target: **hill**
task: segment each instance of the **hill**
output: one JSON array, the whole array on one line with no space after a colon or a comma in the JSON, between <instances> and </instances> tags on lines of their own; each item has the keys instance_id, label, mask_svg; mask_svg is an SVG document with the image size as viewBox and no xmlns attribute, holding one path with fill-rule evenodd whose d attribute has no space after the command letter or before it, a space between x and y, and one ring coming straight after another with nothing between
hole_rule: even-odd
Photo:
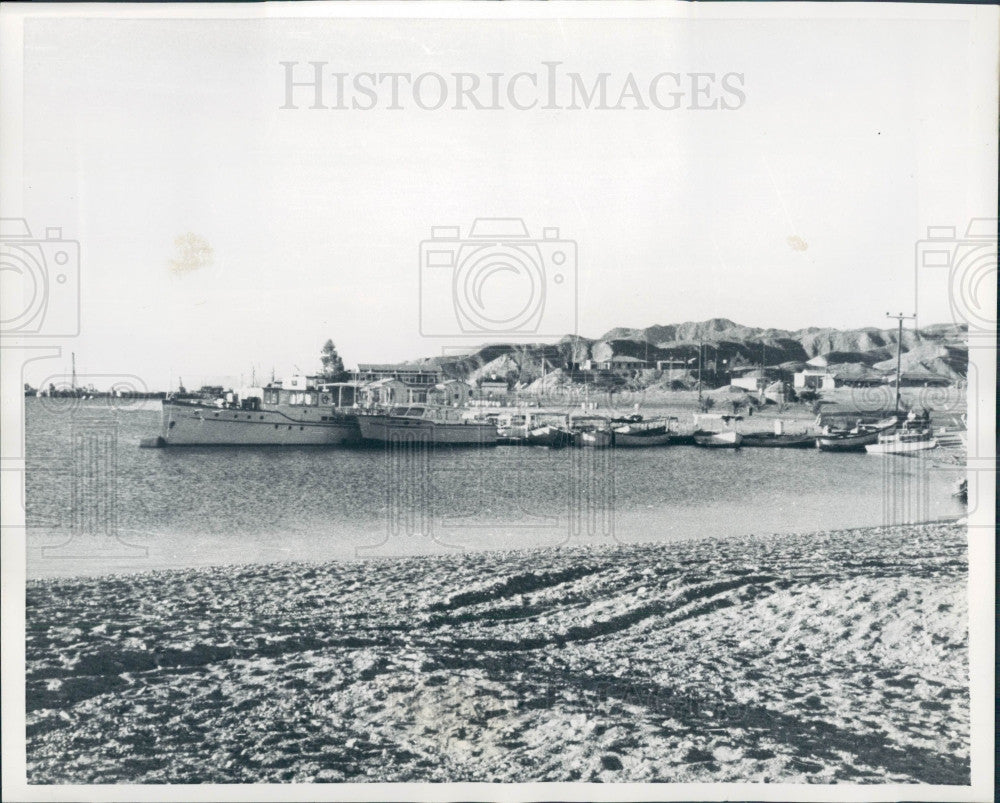
<instances>
[{"instance_id":1,"label":"hill","mask_svg":"<svg viewBox=\"0 0 1000 803\"><path fill-rule=\"evenodd\" d=\"M750 366L799 366L811 360L818 364L858 363L884 370L894 369L898 332L896 328L837 329L812 327L798 330L750 327L720 317L706 321L659 325L642 328L615 327L597 339L568 335L551 344L495 343L476 348L463 355L428 358L417 362L440 368L447 377L473 381L493 375L525 386L557 371L566 378L589 361L602 365L617 357L644 360L646 369L640 378L650 382L658 381L653 372L658 361L671 361L676 365L696 365L701 344L705 344L705 362L714 362L727 371ZM928 371L956 382L966 378L968 361L967 328L959 325L941 324L902 332L903 371Z\"/></svg>"}]
</instances>

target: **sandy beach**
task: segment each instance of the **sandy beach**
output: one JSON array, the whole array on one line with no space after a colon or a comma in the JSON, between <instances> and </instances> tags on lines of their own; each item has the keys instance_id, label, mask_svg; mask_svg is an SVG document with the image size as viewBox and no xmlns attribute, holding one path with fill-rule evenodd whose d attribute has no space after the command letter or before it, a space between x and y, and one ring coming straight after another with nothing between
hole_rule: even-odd
<instances>
[{"instance_id":1,"label":"sandy beach","mask_svg":"<svg viewBox=\"0 0 1000 803\"><path fill-rule=\"evenodd\" d=\"M90 578L30 581L27 588L27 767L31 783L439 781L596 781L969 783L967 545L964 527L932 524L811 534L696 540L666 544L479 553L347 563L249 565Z\"/></svg>"}]
</instances>

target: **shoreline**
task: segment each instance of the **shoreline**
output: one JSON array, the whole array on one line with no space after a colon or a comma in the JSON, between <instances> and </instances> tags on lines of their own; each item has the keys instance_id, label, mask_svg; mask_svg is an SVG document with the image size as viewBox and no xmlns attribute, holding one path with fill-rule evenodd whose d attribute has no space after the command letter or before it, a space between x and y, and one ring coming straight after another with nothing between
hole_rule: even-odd
<instances>
[{"instance_id":1,"label":"shoreline","mask_svg":"<svg viewBox=\"0 0 1000 803\"><path fill-rule=\"evenodd\" d=\"M296 567L305 569L320 568L330 565L384 564L400 561L448 561L471 555L508 555L545 554L555 552L587 554L596 551L603 552L621 549L652 547L682 547L693 542L794 538L863 532L879 533L886 531L933 526L966 526L966 516L954 516L900 524L862 525L822 530L787 532L774 531L722 536L707 534L689 535L664 541L651 539L642 541L562 544L551 546L521 546L486 548L455 548L452 552L403 553L388 555L355 556L347 558L252 560L241 562L224 562L172 568L165 567L93 574L40 576L25 577L25 585L57 585L84 581L105 580L124 580L138 576L196 573L213 573L222 570L275 566Z\"/></svg>"},{"instance_id":2,"label":"shoreline","mask_svg":"<svg viewBox=\"0 0 1000 803\"><path fill-rule=\"evenodd\" d=\"M374 561L258 564L29 582L27 590L27 748L29 782L480 781L521 780L967 783L969 779L967 537L962 525L940 523L662 543L480 552Z\"/></svg>"}]
</instances>

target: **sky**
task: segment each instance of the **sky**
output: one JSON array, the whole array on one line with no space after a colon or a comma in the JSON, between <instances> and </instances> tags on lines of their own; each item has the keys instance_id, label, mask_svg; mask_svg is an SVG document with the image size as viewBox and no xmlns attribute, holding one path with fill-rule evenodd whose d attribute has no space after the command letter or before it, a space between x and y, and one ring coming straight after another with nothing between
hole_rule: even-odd
<instances>
[{"instance_id":1,"label":"sky","mask_svg":"<svg viewBox=\"0 0 1000 803\"><path fill-rule=\"evenodd\" d=\"M979 85L970 78L970 22L961 19L519 20L286 19L192 20L188 19L28 19L24 28L22 182L20 198L5 197L3 215L26 218L38 241L52 225L79 244L80 334L58 340L63 356L26 365L25 380L36 384L68 368L71 351L82 375L137 375L151 390L219 381L233 384L316 369L322 342L332 337L347 365L409 359L497 340L550 340L569 332L596 337L611 329L724 317L746 325L784 328L888 326L884 313L919 310L922 323L951 321L946 272L915 268L915 244L929 226L956 226L961 236L970 217L995 214L984 189ZM325 101L336 74L393 73L443 75L451 92L454 72L510 77L526 71L545 84L547 62L559 62L561 108L518 110L504 97L500 109L420 109L404 90L405 108L392 110L382 82L374 109L311 109L312 89L295 87L289 109L284 62L293 62L295 80L309 79L311 61L323 62ZM515 251L537 267L486 272L486 306L520 310L519 293L546 293L522 336L495 335L480 321L462 332L455 297L483 300L458 280L459 268L428 265L427 251L442 249L463 266L476 218L520 218L535 241L555 227L554 240ZM566 108L571 72L589 86L604 72L614 100L631 73L648 108ZM649 102L650 77L663 73L712 75L708 94L695 99L688 88L679 109L661 110ZM460 227L457 242L422 246L440 226ZM207 247L201 257L186 256L177 243L184 236ZM736 108L691 109L700 102L723 101ZM51 302L55 316L70 308L62 297ZM743 95L720 89L725 74ZM519 91L532 98L530 79L519 79Z\"/></svg>"}]
</instances>

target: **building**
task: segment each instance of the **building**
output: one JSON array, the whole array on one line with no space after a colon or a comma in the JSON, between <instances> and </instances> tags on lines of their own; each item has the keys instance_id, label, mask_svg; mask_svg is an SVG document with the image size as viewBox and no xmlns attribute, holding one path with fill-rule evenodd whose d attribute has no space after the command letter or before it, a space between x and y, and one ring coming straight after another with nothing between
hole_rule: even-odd
<instances>
[{"instance_id":1,"label":"building","mask_svg":"<svg viewBox=\"0 0 1000 803\"><path fill-rule=\"evenodd\" d=\"M481 380L477 388L474 388L473 397L479 399L505 399L508 394L508 388L507 381L503 379L490 378Z\"/></svg>"},{"instance_id":2,"label":"building","mask_svg":"<svg viewBox=\"0 0 1000 803\"><path fill-rule=\"evenodd\" d=\"M358 396L363 406L408 404L426 400L426 391L423 391L424 399L415 398L416 394L402 380L389 377L362 384Z\"/></svg>"},{"instance_id":3,"label":"building","mask_svg":"<svg viewBox=\"0 0 1000 803\"><path fill-rule=\"evenodd\" d=\"M733 368L730 384L752 392L762 391L772 383L781 379L781 370L773 368L750 368Z\"/></svg>"},{"instance_id":4,"label":"building","mask_svg":"<svg viewBox=\"0 0 1000 803\"><path fill-rule=\"evenodd\" d=\"M793 386L797 390L831 390L837 387L835 377L830 371L825 369L805 369L794 374Z\"/></svg>"},{"instance_id":5,"label":"building","mask_svg":"<svg viewBox=\"0 0 1000 803\"><path fill-rule=\"evenodd\" d=\"M606 360L586 360L582 366L583 370L592 371L598 370L629 374L634 371L644 369L650 365L647 361L637 358L624 355L616 355Z\"/></svg>"},{"instance_id":6,"label":"building","mask_svg":"<svg viewBox=\"0 0 1000 803\"><path fill-rule=\"evenodd\" d=\"M950 386L953 382L948 378L924 369L915 369L902 372L900 379L900 387L943 387ZM895 387L897 377L893 374L887 378L886 382Z\"/></svg>"},{"instance_id":7,"label":"building","mask_svg":"<svg viewBox=\"0 0 1000 803\"><path fill-rule=\"evenodd\" d=\"M453 407L464 406L472 396L473 388L469 383L455 379L450 379L436 385L427 391L427 402L445 405Z\"/></svg>"},{"instance_id":8,"label":"building","mask_svg":"<svg viewBox=\"0 0 1000 803\"><path fill-rule=\"evenodd\" d=\"M399 379L409 386L429 388L441 382L443 378L441 371L435 368L404 363L400 364L371 364L359 363L356 371L351 372L351 379L363 382L372 382L384 379Z\"/></svg>"}]
</instances>

